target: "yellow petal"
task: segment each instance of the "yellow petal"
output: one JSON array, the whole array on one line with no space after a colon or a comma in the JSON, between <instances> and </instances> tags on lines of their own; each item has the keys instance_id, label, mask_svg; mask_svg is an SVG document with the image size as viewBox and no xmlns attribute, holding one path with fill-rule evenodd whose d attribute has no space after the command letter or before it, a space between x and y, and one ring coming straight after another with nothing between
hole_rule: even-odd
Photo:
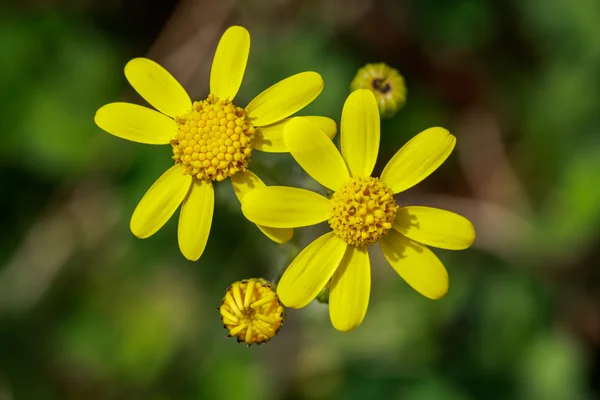
<instances>
[{"instance_id":1,"label":"yellow petal","mask_svg":"<svg viewBox=\"0 0 600 400\"><path fill-rule=\"evenodd\" d=\"M292 228L274 228L256 224L256 225L261 231L261 232L271 240L279 244L287 243L288 241L292 239L294 232Z\"/></svg>"},{"instance_id":2,"label":"yellow petal","mask_svg":"<svg viewBox=\"0 0 600 400\"><path fill-rule=\"evenodd\" d=\"M128 62L125 67L125 73L126 77L134 89L151 105L161 112L173 118L180 116L190 111L192 104L189 96L185 90L177 80L165 69L157 63L147 58L135 58Z\"/></svg>"},{"instance_id":3,"label":"yellow petal","mask_svg":"<svg viewBox=\"0 0 600 400\"><path fill-rule=\"evenodd\" d=\"M242 200L247 193L257 188L263 188L267 186L260 179L260 178L250 171L238 172L230 177L234 191L241 204ZM289 228L275 228L258 225L256 226L270 239L277 243L287 243L293 236L293 229Z\"/></svg>"},{"instance_id":4,"label":"yellow petal","mask_svg":"<svg viewBox=\"0 0 600 400\"><path fill-rule=\"evenodd\" d=\"M341 148L343 156L353 177L370 177L376 162L379 148L380 136L380 118L378 106L375 97L371 91L364 89L360 89L351 93L344 104L341 120Z\"/></svg>"},{"instance_id":5,"label":"yellow petal","mask_svg":"<svg viewBox=\"0 0 600 400\"><path fill-rule=\"evenodd\" d=\"M448 290L448 275L446 270L443 265L434 253L425 246L405 237L401 234L394 230L390 230L388 234L379 241L384 254L387 260L396 271L411 287L424 296L433 299L438 299L444 296Z\"/></svg>"},{"instance_id":6,"label":"yellow petal","mask_svg":"<svg viewBox=\"0 0 600 400\"><path fill-rule=\"evenodd\" d=\"M250 171L245 172L240 172L236 173L230 177L233 189L236 196L241 203L246 194L250 192L255 189L267 187L258 176Z\"/></svg>"},{"instance_id":7,"label":"yellow petal","mask_svg":"<svg viewBox=\"0 0 600 400\"><path fill-rule=\"evenodd\" d=\"M214 188L211 181L195 179L188 194L183 201L179 219L178 232L178 240L180 249L185 258L191 261L197 261L204 251L209 235L212 222L214 207Z\"/></svg>"},{"instance_id":8,"label":"yellow petal","mask_svg":"<svg viewBox=\"0 0 600 400\"><path fill-rule=\"evenodd\" d=\"M393 157L387 164L382 173L380 179L390 187L394 194L401 192L417 184L427 177L441 165L451 153L456 143L456 138L443 128L435 127L426 130L417 135L404 145Z\"/></svg>"},{"instance_id":9,"label":"yellow petal","mask_svg":"<svg viewBox=\"0 0 600 400\"><path fill-rule=\"evenodd\" d=\"M276 153L287 152L289 151L283 137L285 125L293 118L287 118L274 124L258 128L256 131L253 143L253 148L262 151ZM335 137L337 129L335 121L329 118L320 116L304 116L296 118L302 118L307 121L316 125L331 139Z\"/></svg>"},{"instance_id":10,"label":"yellow petal","mask_svg":"<svg viewBox=\"0 0 600 400\"><path fill-rule=\"evenodd\" d=\"M428 245L440 248L452 250L459 250L468 248L473 242L476 236L474 228L470 221L462 216L451 212L435 208L416 206L411 206L398 209L393 228L405 236L415 241Z\"/></svg>"},{"instance_id":11,"label":"yellow petal","mask_svg":"<svg viewBox=\"0 0 600 400\"><path fill-rule=\"evenodd\" d=\"M294 158L306 172L318 182L324 186L334 191L349 181L350 177L344 160L334 144L320 128L300 117L301 118L293 118L286 126L284 130L284 138L290 152Z\"/></svg>"},{"instance_id":12,"label":"yellow petal","mask_svg":"<svg viewBox=\"0 0 600 400\"><path fill-rule=\"evenodd\" d=\"M250 36L247 30L240 26L233 26L226 30L220 40L214 57L210 75L210 92L222 100L233 100L239 89L242 82L246 66L250 48Z\"/></svg>"},{"instance_id":13,"label":"yellow petal","mask_svg":"<svg viewBox=\"0 0 600 400\"><path fill-rule=\"evenodd\" d=\"M321 195L311 191L297 188L277 186L270 186L253 190L245 195L242 202L242 211L248 220L254 223L266 226L280 228L290 228L314 225L329 219L332 212L332 208L330 200Z\"/></svg>"},{"instance_id":14,"label":"yellow petal","mask_svg":"<svg viewBox=\"0 0 600 400\"><path fill-rule=\"evenodd\" d=\"M168 144L178 129L174 120L154 110L138 105L127 103L110 103L97 110L94 120L99 127L111 134L121 138L136 142L148 144Z\"/></svg>"},{"instance_id":15,"label":"yellow petal","mask_svg":"<svg viewBox=\"0 0 600 400\"><path fill-rule=\"evenodd\" d=\"M309 71L300 73L287 78L268 88L251 101L245 109L252 120L253 125L258 127L269 125L282 120L300 110L313 101L319 95L323 88L323 80L318 73Z\"/></svg>"},{"instance_id":16,"label":"yellow petal","mask_svg":"<svg viewBox=\"0 0 600 400\"><path fill-rule=\"evenodd\" d=\"M284 273L277 287L277 293L282 303L288 307L296 308L300 308L305 306L312 301L327 283L340 263L344 255L347 245L332 232L330 232L320 237L308 245L295 259L288 267Z\"/></svg>"},{"instance_id":17,"label":"yellow petal","mask_svg":"<svg viewBox=\"0 0 600 400\"><path fill-rule=\"evenodd\" d=\"M183 200L188 192L193 179L189 174L184 174L184 170L178 163L164 173L151 187L143 197L137 206L131 218L130 224L130 228L133 234L140 238L145 238L149 237L158 231L169 219L176 210Z\"/></svg>"},{"instance_id":18,"label":"yellow petal","mask_svg":"<svg viewBox=\"0 0 600 400\"><path fill-rule=\"evenodd\" d=\"M366 247L358 248L349 245L339 266L331 278L329 304L330 318L334 328L340 331L351 331L361 324L366 314L369 301L371 283L370 280L370 266L369 255Z\"/></svg>"}]
</instances>

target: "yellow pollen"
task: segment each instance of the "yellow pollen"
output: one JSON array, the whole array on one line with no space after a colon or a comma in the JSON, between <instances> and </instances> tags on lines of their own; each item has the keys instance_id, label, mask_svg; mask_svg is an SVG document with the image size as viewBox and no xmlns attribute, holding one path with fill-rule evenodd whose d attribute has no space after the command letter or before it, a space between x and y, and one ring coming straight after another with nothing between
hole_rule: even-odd
<instances>
[{"instance_id":1,"label":"yellow pollen","mask_svg":"<svg viewBox=\"0 0 600 400\"><path fill-rule=\"evenodd\" d=\"M266 342L276 335L283 323L284 317L284 307L279 301L274 288L266 280L253 278L234 283L229 287L219 309L225 328L229 330L229 336L237 337L238 343L246 343L250 345L256 343L261 344Z\"/></svg>"},{"instance_id":2,"label":"yellow pollen","mask_svg":"<svg viewBox=\"0 0 600 400\"><path fill-rule=\"evenodd\" d=\"M374 243L387 234L392 227L398 207L393 197L392 191L379 179L370 177L366 178L361 177L354 179L349 183L335 192L331 200L333 208L333 215L328 221L334 233L350 245L358 247L366 246Z\"/></svg>"},{"instance_id":3,"label":"yellow pollen","mask_svg":"<svg viewBox=\"0 0 600 400\"><path fill-rule=\"evenodd\" d=\"M244 109L237 107L229 101L221 101L211 93L206 100L195 102L188 113L176 118L178 129L176 136L170 141L173 148L173 159L184 166L186 174L190 174L201 180L210 179L214 181L221 181L239 171L246 171L252 151L252 146L255 130Z\"/></svg>"}]
</instances>

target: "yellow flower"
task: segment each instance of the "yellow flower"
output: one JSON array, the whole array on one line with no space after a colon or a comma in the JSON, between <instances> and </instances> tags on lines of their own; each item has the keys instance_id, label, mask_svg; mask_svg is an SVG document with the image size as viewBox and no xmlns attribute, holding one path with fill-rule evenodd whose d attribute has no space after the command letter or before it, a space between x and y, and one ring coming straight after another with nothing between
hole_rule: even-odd
<instances>
[{"instance_id":1,"label":"yellow flower","mask_svg":"<svg viewBox=\"0 0 600 400\"><path fill-rule=\"evenodd\" d=\"M288 117L312 102L322 92L323 80L317 72L305 72L294 75L277 83L256 96L244 109L232 103L242 81L250 48L250 35L243 27L233 26L224 33L217 47L210 75L210 93L205 100L193 102L184 89L171 74L155 62L145 58L132 59L125 67L126 77L135 90L158 111L130 103L111 103L100 108L95 115L95 122L101 128L114 135L131 141L149 144L171 144L175 165L165 172L143 196L132 216L130 224L131 231L139 238L149 238L165 224L181 204L178 228L178 241L181 252L188 260L197 261L204 251L211 227L214 205L213 181L221 181L229 177L239 201L253 188L265 186L259 178L247 169L253 149L268 152L284 152L288 150L283 138L283 129L289 121ZM293 232L290 228L271 228L258 226L264 234L280 244L292 238ZM317 125L331 137L335 136L335 122L326 117L304 117L308 123Z\"/></svg>"},{"instance_id":2,"label":"yellow flower","mask_svg":"<svg viewBox=\"0 0 600 400\"><path fill-rule=\"evenodd\" d=\"M222 320L231 337L237 337L238 343L244 342L250 345L254 343L262 344L268 341L276 335L283 323L285 316L285 309L281 304L272 285L267 280L251 278L251 279L235 282L227 289L226 294L219 309Z\"/></svg>"},{"instance_id":3,"label":"yellow flower","mask_svg":"<svg viewBox=\"0 0 600 400\"><path fill-rule=\"evenodd\" d=\"M402 108L406 101L406 88L404 80L399 71L383 63L376 64L367 64L358 71L351 84L351 91L362 89L368 89L375 95L381 116L383 118L391 117Z\"/></svg>"},{"instance_id":4,"label":"yellow flower","mask_svg":"<svg viewBox=\"0 0 600 400\"><path fill-rule=\"evenodd\" d=\"M334 193L331 199L305 189L275 186L258 189L248 194L242 201L242 211L250 221L272 227L287 228L308 226L328 220L332 231L315 240L300 253L286 270L278 284L277 292L283 304L293 308L303 307L313 300L329 282L330 293L329 297L330 317L334 328L347 332L359 326L367 311L370 292L370 263L367 249L370 244L379 243L387 260L400 276L419 293L431 299L440 299L448 291L448 275L443 265L426 245L453 250L469 248L475 237L473 226L467 219L451 212L433 208L416 206L398 207L393 196L416 185L440 166L453 150L456 140L446 129L430 128L417 135L402 147L389 162L379 178L371 177L378 153L380 134L380 122L375 98L371 92L363 89L354 92L349 96L343 108L341 122L341 154L322 131L300 119L293 119L285 129L284 138L293 156L307 173Z\"/></svg>"}]
</instances>

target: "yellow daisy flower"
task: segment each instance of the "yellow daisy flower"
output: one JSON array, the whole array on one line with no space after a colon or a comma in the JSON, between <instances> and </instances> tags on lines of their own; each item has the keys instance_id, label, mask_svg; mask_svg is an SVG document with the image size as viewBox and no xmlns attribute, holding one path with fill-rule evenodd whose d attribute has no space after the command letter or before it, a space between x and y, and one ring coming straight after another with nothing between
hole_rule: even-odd
<instances>
[{"instance_id":1,"label":"yellow daisy flower","mask_svg":"<svg viewBox=\"0 0 600 400\"><path fill-rule=\"evenodd\" d=\"M238 343L245 343L249 346L254 343L261 344L267 342L276 335L283 324L285 317L285 310L278 298L274 286L269 282L261 278L253 278L235 282L228 288L219 310L224 327L229 331L228 337L237 337Z\"/></svg>"},{"instance_id":2,"label":"yellow daisy flower","mask_svg":"<svg viewBox=\"0 0 600 400\"><path fill-rule=\"evenodd\" d=\"M244 108L238 107L232 102L242 82L250 47L250 35L244 27L233 26L226 31L220 40L213 61L210 77L210 93L205 100L192 102L185 90L170 73L153 61L145 58L134 58L125 67L125 76L136 91L158 111L135 104L123 103L111 103L100 108L95 115L95 122L102 129L114 135L131 141L149 144L171 144L175 165L166 171L145 194L134 211L130 224L131 231L139 238L149 238L165 224L181 204L178 228L178 241L181 252L188 260L197 261L204 251L211 227L214 205L213 181L221 181L229 177L239 201L253 188L265 186L263 182L247 169L253 149L268 152L284 152L288 150L283 137L283 129L289 122L289 116L302 109L316 98L323 89L323 80L317 72L305 72L294 75L275 84L258 95ZM292 237L293 231L288 228L271 228L258 225L259 229L275 242L284 243ZM327 117L306 117L306 122L320 127L331 137L335 136L336 123Z\"/></svg>"},{"instance_id":3,"label":"yellow daisy flower","mask_svg":"<svg viewBox=\"0 0 600 400\"><path fill-rule=\"evenodd\" d=\"M448 275L443 265L426 245L453 250L469 248L475 238L474 228L467 219L451 212L433 208L416 206L398 207L393 196L417 184L438 168L453 150L456 140L446 129L430 128L420 133L403 146L388 163L379 179L371 176L378 154L380 135L380 122L376 99L370 91L362 89L354 92L349 96L343 108L341 122L341 154L322 131L300 119L294 119L286 126L284 137L292 155L305 171L317 181L334 192L330 199L309 190L277 186L261 188L251 192L242 201L242 212L250 221L272 227L287 228L308 226L328 220L332 231L316 239L300 253L286 270L278 284L277 293L284 306L295 308L304 307L314 299L330 280L329 308L332 325L340 331L349 331L360 325L366 314L370 293L370 267L368 245L379 243L387 260L400 276L419 293L431 299L440 299L448 291Z\"/></svg>"}]
</instances>

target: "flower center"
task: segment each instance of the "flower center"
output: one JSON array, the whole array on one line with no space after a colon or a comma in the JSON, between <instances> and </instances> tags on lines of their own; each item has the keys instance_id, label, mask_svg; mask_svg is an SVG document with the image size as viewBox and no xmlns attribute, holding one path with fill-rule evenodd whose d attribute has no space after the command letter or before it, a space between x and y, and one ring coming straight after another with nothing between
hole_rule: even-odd
<instances>
[{"instance_id":1,"label":"flower center","mask_svg":"<svg viewBox=\"0 0 600 400\"><path fill-rule=\"evenodd\" d=\"M173 148L173 159L184 166L186 174L190 174L199 179L210 179L214 181L221 181L239 171L246 171L252 151L252 142L255 130L244 109L237 107L229 101L221 101L211 94L206 100L195 102L189 112L177 118L178 130L175 138L170 141Z\"/></svg>"},{"instance_id":2,"label":"flower center","mask_svg":"<svg viewBox=\"0 0 600 400\"><path fill-rule=\"evenodd\" d=\"M387 94L391 89L391 84L385 80L377 78L378 79L373 79L372 84L373 88L383 94Z\"/></svg>"},{"instance_id":3,"label":"flower center","mask_svg":"<svg viewBox=\"0 0 600 400\"><path fill-rule=\"evenodd\" d=\"M358 247L366 246L376 242L391 229L398 207L393 197L392 191L379 179L370 177L366 178L361 177L354 179L349 183L335 192L331 200L333 208L333 216L329 219L329 223L335 234L349 244Z\"/></svg>"},{"instance_id":4,"label":"flower center","mask_svg":"<svg viewBox=\"0 0 600 400\"><path fill-rule=\"evenodd\" d=\"M245 342L249 345L256 343L262 343L266 342L276 335L283 323L284 317L284 308L279 301L274 288L266 280L253 278L248 280L233 283L228 289L220 307L221 318L230 336L237 337L239 343Z\"/></svg>"}]
</instances>

